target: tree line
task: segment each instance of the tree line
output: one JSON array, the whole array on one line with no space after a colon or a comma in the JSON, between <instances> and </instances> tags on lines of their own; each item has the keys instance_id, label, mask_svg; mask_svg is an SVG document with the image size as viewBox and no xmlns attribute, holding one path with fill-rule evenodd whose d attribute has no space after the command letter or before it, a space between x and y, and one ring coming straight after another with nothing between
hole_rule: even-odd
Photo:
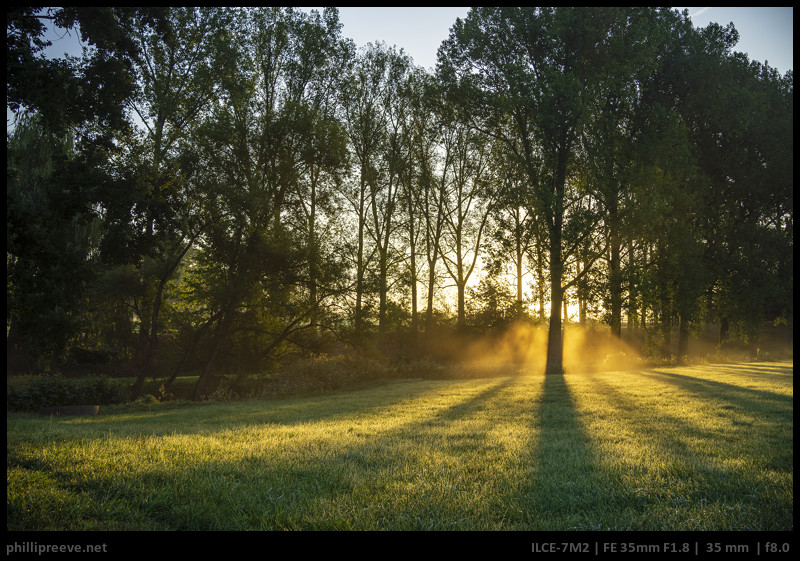
<instances>
[{"instance_id":1,"label":"tree line","mask_svg":"<svg viewBox=\"0 0 800 561\"><path fill-rule=\"evenodd\" d=\"M547 371L562 372L563 321L568 302L577 305L579 322L604 321L619 338L623 324L642 332L655 353L686 355L691 332L707 322L720 324L720 339L756 339L765 321L792 324L792 136L793 78L734 50L738 35L733 25L695 28L686 13L660 8L473 8L440 46L436 71L420 69L402 50L379 43L359 49L343 35L336 8L307 13L291 8L174 8L15 8L8 11L7 105L18 117L7 137L7 347L25 353L33 370L52 370L76 358L120 361L133 365L139 391L146 378L158 375L169 383L185 372L198 373L197 397L217 371L250 374L298 353L323 352L337 344L419 355L438 330L487 332L520 320L548 324ZM81 36L87 46L82 57L43 57L45 23Z\"/></svg>"}]
</instances>

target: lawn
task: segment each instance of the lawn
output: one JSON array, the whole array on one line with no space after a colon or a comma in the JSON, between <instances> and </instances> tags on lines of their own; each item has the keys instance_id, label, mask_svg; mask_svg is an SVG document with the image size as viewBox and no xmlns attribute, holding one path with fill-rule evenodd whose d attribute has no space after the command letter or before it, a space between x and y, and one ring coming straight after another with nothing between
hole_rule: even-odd
<instances>
[{"instance_id":1,"label":"lawn","mask_svg":"<svg viewBox=\"0 0 800 561\"><path fill-rule=\"evenodd\" d=\"M96 417L46 418L19 413L7 414L7 530L791 530L793 526L793 362L761 362L548 376L522 375L510 368L508 376L468 380L400 380L365 389L304 398L220 403L161 403L149 408L136 404L104 407Z\"/></svg>"}]
</instances>

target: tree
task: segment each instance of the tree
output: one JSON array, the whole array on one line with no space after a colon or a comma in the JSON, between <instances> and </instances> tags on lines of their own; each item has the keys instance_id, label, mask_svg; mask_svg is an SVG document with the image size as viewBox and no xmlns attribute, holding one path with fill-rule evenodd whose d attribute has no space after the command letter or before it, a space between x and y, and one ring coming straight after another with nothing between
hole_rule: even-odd
<instances>
[{"instance_id":1,"label":"tree","mask_svg":"<svg viewBox=\"0 0 800 561\"><path fill-rule=\"evenodd\" d=\"M43 127L60 134L79 124L95 123L100 126L89 128L83 127L81 136L94 141L109 142L115 131L126 128L127 122L124 112L124 103L133 93L132 65L138 54L131 37L134 27L150 25L159 13L159 9L115 8L54 8L16 7L7 12L7 107L17 114L25 110L40 113ZM44 56L43 50L52 43L43 38L46 27L45 21L67 32L79 32L82 40L88 47L81 58L52 58ZM81 145L83 138L75 138L76 145Z\"/></svg>"},{"instance_id":2,"label":"tree","mask_svg":"<svg viewBox=\"0 0 800 561\"><path fill-rule=\"evenodd\" d=\"M18 115L15 129L8 141L7 238L10 342L22 337L46 369L62 362L74 337L80 332L84 298L98 271L98 256L110 233L102 218L103 202L129 191L132 185L128 179L114 176L109 163L121 151L112 138L129 128L122 106L133 92L132 64L138 54L129 34L134 25L150 25L157 10L114 8L13 8L7 18L8 55L7 106ZM46 21L68 33L78 29L86 46L82 57L48 58L41 52L49 43L43 39Z\"/></svg>"},{"instance_id":3,"label":"tree","mask_svg":"<svg viewBox=\"0 0 800 561\"><path fill-rule=\"evenodd\" d=\"M49 370L63 363L70 345L83 328L85 308L84 301L96 272L96 256L102 232L99 217L92 207L92 192L82 187L82 180L92 181L93 172L75 154L70 137L58 136L43 127L37 115L20 120L8 140L7 149L7 320L10 325L8 339L11 344L25 350L39 370Z\"/></svg>"},{"instance_id":4,"label":"tree","mask_svg":"<svg viewBox=\"0 0 800 561\"><path fill-rule=\"evenodd\" d=\"M457 20L439 53L439 72L457 101L473 119L474 126L504 142L524 170L536 211L546 222L549 251L550 289L550 323L548 341L547 372L563 372L562 356L561 306L564 292L577 278L564 285L564 262L576 241L588 235L587 231L570 225L570 216L566 213L567 195L572 186L568 180L593 96L604 80L600 62L610 54L607 39L614 19L620 17L620 12L612 9L560 8L473 8L465 20ZM575 236L575 240L564 239L565 232Z\"/></svg>"},{"instance_id":5,"label":"tree","mask_svg":"<svg viewBox=\"0 0 800 561\"><path fill-rule=\"evenodd\" d=\"M195 158L203 164L195 166L193 179L204 193L203 216L207 226L199 240L198 269L200 277L194 297L205 302L213 328L207 361L194 390L195 399L203 395L224 342L236 331L251 330L267 338L260 355L266 356L297 329L306 328L318 304L301 295L306 259L304 240L288 219L295 195L303 190L301 180L306 174L335 169L339 163L320 159L318 134L339 135L319 110L314 110L312 82L322 76L310 70L319 66L312 61L335 55L336 42L321 37L335 38L340 28L335 11L326 11L324 20L287 9L267 8L238 12L222 71L220 98L194 138Z\"/></svg>"},{"instance_id":6,"label":"tree","mask_svg":"<svg viewBox=\"0 0 800 561\"><path fill-rule=\"evenodd\" d=\"M445 268L455 284L457 291L457 326L460 331L466 329L466 285L475 269L482 244L482 238L489 214L490 200L487 186L488 150L485 139L467 126L459 123L451 123L451 127L454 132L453 160L447 179L442 201L444 221L444 227L440 251Z\"/></svg>"},{"instance_id":7,"label":"tree","mask_svg":"<svg viewBox=\"0 0 800 561\"><path fill-rule=\"evenodd\" d=\"M120 208L122 227L132 228L131 236L138 237L147 249L138 264L145 297L140 299L139 314L140 364L133 392L139 394L146 377L152 375L158 344L165 287L201 232L202 227L196 215L197 201L186 181L187 159L181 157L194 128L199 127L201 116L217 95L221 43L227 39L230 14L218 8L169 8L158 20L157 26L139 28L133 38L140 55L134 68L138 79L136 95L129 100L129 107L138 118L141 132L133 138L136 160L133 165L139 178L140 197L133 205Z\"/></svg>"},{"instance_id":8,"label":"tree","mask_svg":"<svg viewBox=\"0 0 800 561\"><path fill-rule=\"evenodd\" d=\"M766 302L774 296L785 303L778 307L788 310L791 306L783 283L792 276L785 264L791 260L791 241L784 234L791 223L791 195L787 195L790 183L791 139L792 87L792 74L782 78L775 70L756 62L750 62L744 54L732 52L739 35L733 26L710 25L699 33L685 68L680 111L686 121L705 195L698 202L702 221L699 225L706 245L705 254L709 276L707 289L713 313L721 323L720 341L725 344L731 324L749 343L757 340L763 322L784 315Z\"/></svg>"},{"instance_id":9,"label":"tree","mask_svg":"<svg viewBox=\"0 0 800 561\"><path fill-rule=\"evenodd\" d=\"M454 161L455 147L455 130L449 127L455 116L444 95L442 84L433 76L426 80L419 102L415 140L415 160L419 168L419 204L424 222L424 246L428 276L427 280L426 305L424 328L426 333L430 333L433 327L435 295L437 291L442 239L445 226L445 207L447 180Z\"/></svg>"},{"instance_id":10,"label":"tree","mask_svg":"<svg viewBox=\"0 0 800 561\"><path fill-rule=\"evenodd\" d=\"M493 199L494 203L491 208L491 215L494 220L492 241L494 249L489 251L491 262L487 267L490 271L499 273L504 263L510 261L513 268L516 292L515 315L518 320L525 316L523 289L525 276L529 273L526 266L530 254L535 251L534 216L529 210L530 206L525 187L524 177L508 154L504 152L501 145L496 145L490 164L494 180L490 188L494 189Z\"/></svg>"},{"instance_id":11,"label":"tree","mask_svg":"<svg viewBox=\"0 0 800 561\"><path fill-rule=\"evenodd\" d=\"M598 61L604 79L590 100L591 106L582 139L581 157L589 189L601 208L608 246L607 253L607 291L606 305L612 335L619 338L621 334L623 299L623 252L626 238L631 238L631 167L634 163L635 142L640 141L652 100L647 89L652 77L664 60L664 53L670 43L675 43L675 28L680 22L673 13L647 8L630 8L612 15L609 19L609 32L604 45L610 55Z\"/></svg>"},{"instance_id":12,"label":"tree","mask_svg":"<svg viewBox=\"0 0 800 561\"><path fill-rule=\"evenodd\" d=\"M314 11L309 19L300 21L301 32L309 46L300 51L301 58L295 62L306 72L306 91L303 95L305 110L302 116L304 128L308 129L308 140L301 161L298 178L290 204L294 209L289 219L293 221L293 226L305 237L308 304L313 310L309 321L315 326L319 322L323 303L331 294L341 292L335 279L344 277L344 266L333 258L341 252L334 245L332 230L336 222L342 218L338 197L349 160L347 148L347 134L339 118L338 79L346 67L349 55L347 46L339 40L340 24L335 10L326 9L321 16Z\"/></svg>"}]
</instances>

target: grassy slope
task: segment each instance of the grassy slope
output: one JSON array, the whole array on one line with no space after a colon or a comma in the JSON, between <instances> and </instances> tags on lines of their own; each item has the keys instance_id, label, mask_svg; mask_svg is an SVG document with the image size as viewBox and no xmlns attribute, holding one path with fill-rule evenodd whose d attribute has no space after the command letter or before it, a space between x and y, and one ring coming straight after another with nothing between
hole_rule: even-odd
<instances>
[{"instance_id":1,"label":"grassy slope","mask_svg":"<svg viewBox=\"0 0 800 561\"><path fill-rule=\"evenodd\" d=\"M288 529L629 530L785 530L793 528L793 362L716 365L610 373L574 374L551 378L535 375L460 381L397 381L377 388L304 399L232 403L160 404L149 410L122 406L105 408L97 417L49 419L20 414L8 415L7 492L8 529L135 530L211 529L242 530Z\"/></svg>"}]
</instances>

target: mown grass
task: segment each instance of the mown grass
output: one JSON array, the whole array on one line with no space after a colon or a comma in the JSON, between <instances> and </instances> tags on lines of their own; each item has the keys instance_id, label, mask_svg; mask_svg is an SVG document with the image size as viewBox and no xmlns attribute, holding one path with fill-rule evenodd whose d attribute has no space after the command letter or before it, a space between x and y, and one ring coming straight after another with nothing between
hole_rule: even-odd
<instances>
[{"instance_id":1,"label":"mown grass","mask_svg":"<svg viewBox=\"0 0 800 561\"><path fill-rule=\"evenodd\" d=\"M149 409L132 405L105 407L97 417L43 418L28 414L7 414L7 530L763 530L790 530L793 526L793 362L713 365L544 377L514 375L473 380L402 380L371 388L307 398L219 403L161 403Z\"/></svg>"}]
</instances>

